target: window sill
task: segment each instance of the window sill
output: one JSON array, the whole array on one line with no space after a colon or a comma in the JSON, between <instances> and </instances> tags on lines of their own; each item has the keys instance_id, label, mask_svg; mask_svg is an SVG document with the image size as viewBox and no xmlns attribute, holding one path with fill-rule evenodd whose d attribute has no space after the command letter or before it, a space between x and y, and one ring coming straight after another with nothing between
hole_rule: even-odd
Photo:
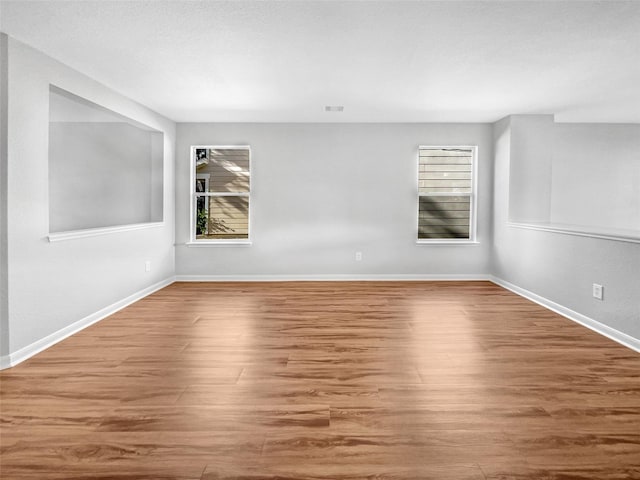
<instances>
[{"instance_id":1,"label":"window sill","mask_svg":"<svg viewBox=\"0 0 640 480\"><path fill-rule=\"evenodd\" d=\"M436 239L432 240L417 240L416 243L418 245L430 245L435 246L439 245L450 246L458 245L463 246L470 246L479 245L480 243L479 241L465 240L443 240Z\"/></svg>"},{"instance_id":2,"label":"window sill","mask_svg":"<svg viewBox=\"0 0 640 480\"><path fill-rule=\"evenodd\" d=\"M190 247L195 247L230 246L239 246L243 247L252 245L252 241L248 240L222 240L214 241L210 240L208 241L205 240L201 241L192 241L184 243L185 246Z\"/></svg>"},{"instance_id":3,"label":"window sill","mask_svg":"<svg viewBox=\"0 0 640 480\"><path fill-rule=\"evenodd\" d=\"M528 223L508 222L507 225L511 227L525 229L551 232L570 235L579 236L634 243L640 243L640 231L635 230L603 228L584 226L571 225L547 223Z\"/></svg>"},{"instance_id":4,"label":"window sill","mask_svg":"<svg viewBox=\"0 0 640 480\"><path fill-rule=\"evenodd\" d=\"M164 226L164 222L149 222L151 223L146 223L97 228L86 229L70 231L50 233L47 237L50 242L55 242L105 235L114 233L138 230L152 228L160 227Z\"/></svg>"}]
</instances>

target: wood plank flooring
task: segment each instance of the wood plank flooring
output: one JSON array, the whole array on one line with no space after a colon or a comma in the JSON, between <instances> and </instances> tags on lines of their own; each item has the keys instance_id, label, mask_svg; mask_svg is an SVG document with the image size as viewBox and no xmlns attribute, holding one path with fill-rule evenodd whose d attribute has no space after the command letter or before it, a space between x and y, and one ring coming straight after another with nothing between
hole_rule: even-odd
<instances>
[{"instance_id":1,"label":"wood plank flooring","mask_svg":"<svg viewBox=\"0 0 640 480\"><path fill-rule=\"evenodd\" d=\"M488 282L302 282L298 283L176 283L119 312L16 367L0 373L0 477L9 480L77 480L82 479L147 480L431 479L438 480L605 480L640 479L640 355Z\"/></svg>"}]
</instances>

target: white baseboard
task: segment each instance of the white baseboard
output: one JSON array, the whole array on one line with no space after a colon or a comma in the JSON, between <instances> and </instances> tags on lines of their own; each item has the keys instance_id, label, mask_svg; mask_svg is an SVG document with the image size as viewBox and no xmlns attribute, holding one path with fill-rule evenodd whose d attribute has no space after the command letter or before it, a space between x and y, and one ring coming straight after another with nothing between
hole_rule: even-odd
<instances>
[{"instance_id":1,"label":"white baseboard","mask_svg":"<svg viewBox=\"0 0 640 480\"><path fill-rule=\"evenodd\" d=\"M180 282L268 282L303 281L492 281L492 276L484 274L434 274L430 275L418 274L327 274L293 275L284 274L286 275L176 275L175 281Z\"/></svg>"},{"instance_id":2,"label":"white baseboard","mask_svg":"<svg viewBox=\"0 0 640 480\"><path fill-rule=\"evenodd\" d=\"M0 369L12 367L37 354L53 345L78 332L114 313L170 284L174 282L174 276L150 286L131 295L69 325L15 352L0 357Z\"/></svg>"},{"instance_id":3,"label":"white baseboard","mask_svg":"<svg viewBox=\"0 0 640 480\"><path fill-rule=\"evenodd\" d=\"M635 351L640 352L640 340L633 337L586 316L572 310L541 296L496 277L490 277L492 282L513 292L565 317L590 329L610 339Z\"/></svg>"}]
</instances>

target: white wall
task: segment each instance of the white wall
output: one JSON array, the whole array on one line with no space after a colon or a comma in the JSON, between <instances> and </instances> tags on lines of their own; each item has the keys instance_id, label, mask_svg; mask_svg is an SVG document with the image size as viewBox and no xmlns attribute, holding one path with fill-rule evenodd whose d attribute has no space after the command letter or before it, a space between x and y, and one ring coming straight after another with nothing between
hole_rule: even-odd
<instances>
[{"instance_id":1,"label":"white wall","mask_svg":"<svg viewBox=\"0 0 640 480\"><path fill-rule=\"evenodd\" d=\"M551 223L593 226L606 229L627 229L640 231L640 125L610 124L565 124L559 123L554 126L554 154L552 174L551 209Z\"/></svg>"},{"instance_id":2,"label":"white wall","mask_svg":"<svg viewBox=\"0 0 640 480\"><path fill-rule=\"evenodd\" d=\"M180 275L253 276L375 276L482 275L489 273L489 251L491 247L491 204L492 160L491 126L476 124L178 124L176 184L176 273ZM197 144L250 145L252 153L251 232L253 245L249 247L189 247L184 245L189 239L189 148ZM434 246L416 245L417 175L417 147L423 145L479 145L479 199L478 246ZM363 252L363 260L357 263L354 258L356 250Z\"/></svg>"},{"instance_id":3,"label":"white wall","mask_svg":"<svg viewBox=\"0 0 640 480\"><path fill-rule=\"evenodd\" d=\"M8 58L8 38L6 34L0 33L0 360L4 352L8 352L9 344L8 306L7 299L8 292L7 243L7 192L8 188L7 177L7 128Z\"/></svg>"},{"instance_id":4,"label":"white wall","mask_svg":"<svg viewBox=\"0 0 640 480\"><path fill-rule=\"evenodd\" d=\"M61 232L91 228L142 223L162 220L161 216L152 219L152 177L153 173L152 142L153 132L140 129L126 123L78 122L51 122L49 130L49 178L50 232Z\"/></svg>"},{"instance_id":5,"label":"white wall","mask_svg":"<svg viewBox=\"0 0 640 480\"><path fill-rule=\"evenodd\" d=\"M553 148L554 119L552 115L514 115L510 117L511 129L511 147L510 174L508 178L510 193L509 200L509 217L511 221L536 223L549 222L550 215Z\"/></svg>"},{"instance_id":6,"label":"white wall","mask_svg":"<svg viewBox=\"0 0 640 480\"><path fill-rule=\"evenodd\" d=\"M509 215L509 183L511 159L524 155L522 143L513 143L512 131L514 127L510 117L494 124L495 162L493 269L496 276L583 315L638 339L640 335L640 244L542 231L527 230L508 225ZM605 285L604 301L597 300L592 297L592 282Z\"/></svg>"},{"instance_id":7,"label":"white wall","mask_svg":"<svg viewBox=\"0 0 640 480\"><path fill-rule=\"evenodd\" d=\"M9 351L13 353L110 305L173 275L174 271L174 250L173 245L174 207L173 186L175 125L170 121L123 97L72 69L9 37L8 54L9 103L8 108L8 222L8 303ZM164 196L164 226L155 228L49 243L48 171L49 87L50 83L129 117L164 133L164 183L167 187ZM152 261L152 272L145 273L144 260Z\"/></svg>"}]
</instances>

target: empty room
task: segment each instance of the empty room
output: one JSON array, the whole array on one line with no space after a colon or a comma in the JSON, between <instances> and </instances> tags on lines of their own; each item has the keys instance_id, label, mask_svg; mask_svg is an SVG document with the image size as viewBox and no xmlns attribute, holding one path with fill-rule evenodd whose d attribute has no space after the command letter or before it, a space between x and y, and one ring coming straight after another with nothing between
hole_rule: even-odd
<instances>
[{"instance_id":1,"label":"empty room","mask_svg":"<svg viewBox=\"0 0 640 480\"><path fill-rule=\"evenodd\" d=\"M0 476L4 480L640 480L640 1L95 0L0 0Z\"/></svg>"}]
</instances>

